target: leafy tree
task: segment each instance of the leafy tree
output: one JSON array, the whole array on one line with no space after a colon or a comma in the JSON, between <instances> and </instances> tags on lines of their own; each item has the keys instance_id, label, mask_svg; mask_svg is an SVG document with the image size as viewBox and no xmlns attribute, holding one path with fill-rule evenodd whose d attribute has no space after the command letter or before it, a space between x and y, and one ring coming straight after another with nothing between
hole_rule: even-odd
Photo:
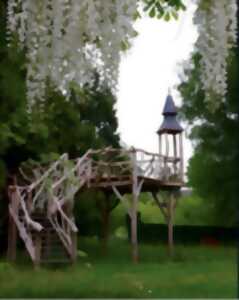
<instances>
[{"instance_id":1,"label":"leafy tree","mask_svg":"<svg viewBox=\"0 0 239 300\"><path fill-rule=\"evenodd\" d=\"M0 21L1 23L0 32L0 142L1 146L0 151L0 187L1 191L0 196L0 225L6 225L7 217L7 186L11 181L11 175L14 174L21 163L29 159L33 159L39 161L45 161L50 159L54 154L69 153L71 158L77 157L81 155L90 148L99 148L111 145L115 147L119 147L119 135L116 133L118 124L116 119L114 105L116 100L109 90L97 91L97 75L95 82L95 87L80 89L76 86L72 86L72 93L70 101L67 101L63 95L55 92L53 87L49 86L46 102L40 105L40 107L29 113L26 98L25 75L24 52L18 51L15 47L8 48L6 42L5 14L3 2L0 2ZM99 205L98 197L88 196L88 200L92 201L91 206L95 207L95 212L90 212L89 206L89 214L98 214L97 218L101 220L105 209ZM118 203L113 198L108 209L110 210ZM77 201L77 211L81 212L80 203L81 202ZM84 214L86 222L88 217ZM105 198L102 201L104 204Z\"/></svg>"},{"instance_id":2,"label":"leafy tree","mask_svg":"<svg viewBox=\"0 0 239 300\"><path fill-rule=\"evenodd\" d=\"M214 112L205 105L205 95L202 89L198 67L200 63L200 56L196 53L193 58L194 68L190 71L186 71L187 79L180 87L181 94L183 98L182 116L188 123L191 127L191 132L190 137L194 143L194 154L190 161L188 171L189 183L196 191L204 199L212 213L212 218L215 222L227 225L233 225L236 221L237 208L239 189L238 181L239 177L238 165L239 161L239 141L238 137L239 125L239 109L238 99L239 89L238 85L239 69L239 57L234 52L231 56L228 69L229 81L229 86L227 100Z\"/></svg>"}]
</instances>

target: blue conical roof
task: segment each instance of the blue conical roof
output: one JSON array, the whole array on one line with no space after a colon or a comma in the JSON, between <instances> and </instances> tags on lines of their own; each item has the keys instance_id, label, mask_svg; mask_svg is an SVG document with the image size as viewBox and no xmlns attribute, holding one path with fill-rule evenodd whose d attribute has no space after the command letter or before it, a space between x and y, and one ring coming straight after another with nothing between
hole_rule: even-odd
<instances>
[{"instance_id":1,"label":"blue conical roof","mask_svg":"<svg viewBox=\"0 0 239 300\"><path fill-rule=\"evenodd\" d=\"M165 133L169 133L174 134L179 133L183 131L183 129L177 120L177 110L172 97L171 95L168 95L166 99L166 100L163 111L164 119L158 131L156 132L159 134Z\"/></svg>"},{"instance_id":2,"label":"blue conical roof","mask_svg":"<svg viewBox=\"0 0 239 300\"><path fill-rule=\"evenodd\" d=\"M183 129L179 123L176 118L176 116L168 115L164 118L163 122L158 131L158 133L179 133L183 131Z\"/></svg>"},{"instance_id":3,"label":"blue conical roof","mask_svg":"<svg viewBox=\"0 0 239 300\"><path fill-rule=\"evenodd\" d=\"M177 110L175 105L174 102L174 101L171 95L168 95L166 99L166 101L164 106L163 113L161 114L166 115L175 115L177 114Z\"/></svg>"}]
</instances>

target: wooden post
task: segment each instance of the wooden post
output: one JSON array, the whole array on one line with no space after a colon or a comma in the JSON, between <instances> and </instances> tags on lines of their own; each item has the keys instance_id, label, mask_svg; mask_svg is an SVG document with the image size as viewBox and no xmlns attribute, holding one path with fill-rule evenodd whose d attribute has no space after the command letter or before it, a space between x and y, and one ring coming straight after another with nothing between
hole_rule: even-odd
<instances>
[{"instance_id":1,"label":"wooden post","mask_svg":"<svg viewBox=\"0 0 239 300\"><path fill-rule=\"evenodd\" d=\"M7 257L9 261L13 262L16 260L16 256L17 240L17 228L15 223L12 217L9 212L9 216L8 233L8 242Z\"/></svg>"},{"instance_id":2,"label":"wooden post","mask_svg":"<svg viewBox=\"0 0 239 300\"><path fill-rule=\"evenodd\" d=\"M168 133L166 133L166 157L169 157L169 149L170 151L169 146L169 140Z\"/></svg>"},{"instance_id":3,"label":"wooden post","mask_svg":"<svg viewBox=\"0 0 239 300\"><path fill-rule=\"evenodd\" d=\"M139 259L138 246L137 227L137 214L138 200L137 181L137 167L136 154L132 152L133 173L132 196L132 200L131 219L131 234L132 254L132 260L134 263L138 263Z\"/></svg>"},{"instance_id":4,"label":"wooden post","mask_svg":"<svg viewBox=\"0 0 239 300\"><path fill-rule=\"evenodd\" d=\"M174 214L176 206L176 200L172 191L170 193L167 205L167 215L168 233L168 247L169 255L172 257L174 253L174 239L173 234L174 218Z\"/></svg>"},{"instance_id":5,"label":"wooden post","mask_svg":"<svg viewBox=\"0 0 239 300\"><path fill-rule=\"evenodd\" d=\"M173 256L173 248L174 244L173 237L173 222L172 205L172 201L171 196L170 194L170 199L168 201L168 215L167 213L168 217L168 247L169 255L172 256Z\"/></svg>"},{"instance_id":6,"label":"wooden post","mask_svg":"<svg viewBox=\"0 0 239 300\"><path fill-rule=\"evenodd\" d=\"M174 196L173 192L170 192L169 198L165 201L166 200L160 200L156 193L152 193L152 195L160 209L163 215L168 227L168 252L171 257L173 256L174 248L173 230L174 214L176 206L176 200Z\"/></svg>"},{"instance_id":7,"label":"wooden post","mask_svg":"<svg viewBox=\"0 0 239 300\"><path fill-rule=\"evenodd\" d=\"M183 146L183 133L180 133L179 139L180 147L180 175L182 182L184 179L184 161Z\"/></svg>"},{"instance_id":8,"label":"wooden post","mask_svg":"<svg viewBox=\"0 0 239 300\"><path fill-rule=\"evenodd\" d=\"M9 210L8 233L8 242L7 257L9 261L13 262L16 260L17 242L17 228L15 222L10 213L10 211ZM11 204L14 211L18 211L18 201L16 195L16 190L11 189L11 190L9 193L9 208Z\"/></svg>"},{"instance_id":9,"label":"wooden post","mask_svg":"<svg viewBox=\"0 0 239 300\"><path fill-rule=\"evenodd\" d=\"M175 161L174 162L174 171L175 175L179 175L177 173L177 163L176 159L178 154L177 153L177 137L175 133L173 136L173 140L174 154Z\"/></svg>"},{"instance_id":10,"label":"wooden post","mask_svg":"<svg viewBox=\"0 0 239 300\"><path fill-rule=\"evenodd\" d=\"M159 136L159 155L162 155L162 137L160 133Z\"/></svg>"},{"instance_id":11,"label":"wooden post","mask_svg":"<svg viewBox=\"0 0 239 300\"><path fill-rule=\"evenodd\" d=\"M162 166L162 162L161 158L162 152L162 137L160 133L159 134L159 156L160 154L159 161L159 173L160 173Z\"/></svg>"}]
</instances>

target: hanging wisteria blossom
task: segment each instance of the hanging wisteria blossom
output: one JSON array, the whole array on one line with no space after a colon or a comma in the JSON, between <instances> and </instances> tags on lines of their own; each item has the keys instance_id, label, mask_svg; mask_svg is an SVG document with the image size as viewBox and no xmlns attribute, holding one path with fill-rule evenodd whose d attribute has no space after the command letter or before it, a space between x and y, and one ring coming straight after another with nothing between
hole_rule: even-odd
<instances>
[{"instance_id":1,"label":"hanging wisteria blossom","mask_svg":"<svg viewBox=\"0 0 239 300\"><path fill-rule=\"evenodd\" d=\"M71 83L73 81L83 87L86 83L92 85L95 73L98 73L99 77L100 85L106 85L114 90L117 83L120 55L121 50L128 47L131 39L135 36L135 31L132 24L137 11L137 0L126 0L122 1L106 0L43 0L39 1L35 0L8 0L8 24L9 36L16 32L18 36L19 44L26 50L27 66L27 87L28 99L31 106L37 101L44 101L47 79L50 79L59 90L67 96L69 96Z\"/></svg>"},{"instance_id":2,"label":"hanging wisteria blossom","mask_svg":"<svg viewBox=\"0 0 239 300\"><path fill-rule=\"evenodd\" d=\"M226 98L227 86L227 62L231 49L235 43L237 38L237 5L236 0L201 0L199 3L199 7L195 16L195 23L198 25L199 37L196 45L198 50L201 55L201 79L206 95L206 100L216 108L216 106L220 103L213 100L219 96L223 102Z\"/></svg>"}]
</instances>

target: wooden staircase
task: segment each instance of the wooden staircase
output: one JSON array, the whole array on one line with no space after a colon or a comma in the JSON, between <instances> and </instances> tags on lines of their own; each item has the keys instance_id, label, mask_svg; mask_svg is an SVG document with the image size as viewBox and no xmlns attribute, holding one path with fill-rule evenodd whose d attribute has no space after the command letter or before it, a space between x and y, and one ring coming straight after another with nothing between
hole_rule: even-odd
<instances>
[{"instance_id":1,"label":"wooden staircase","mask_svg":"<svg viewBox=\"0 0 239 300\"><path fill-rule=\"evenodd\" d=\"M39 233L34 230L32 234L34 244L36 245L39 239L39 260L41 264L68 264L72 262L72 259L58 235L51 223L49 219L42 213L36 213L31 216L33 220L39 223L43 226L43 230Z\"/></svg>"},{"instance_id":2,"label":"wooden staircase","mask_svg":"<svg viewBox=\"0 0 239 300\"><path fill-rule=\"evenodd\" d=\"M74 196L78 190L84 186L89 184L91 167L91 162L88 158L88 152L82 157L78 159L73 163L70 163L67 154L62 155L59 160L55 162L41 173L41 169L34 173L39 173L40 177L33 179L28 185L18 185L15 179L14 185L9 186L8 192L9 194L9 215L8 256L10 260L15 260L16 254L16 247L17 231L25 245L26 249L35 265L57 263L68 263L76 261L77 245L77 228L74 222L73 212ZM24 179L28 177L22 172ZM51 188L49 188L49 180L51 183Z\"/></svg>"},{"instance_id":3,"label":"wooden staircase","mask_svg":"<svg viewBox=\"0 0 239 300\"><path fill-rule=\"evenodd\" d=\"M47 209L35 210L31 212L31 208L20 193L16 185L9 190L11 200L9 206L10 228L17 228L10 232L9 237L9 247L10 251L8 256L10 260L15 260L16 254L16 231L18 231L19 236L24 242L26 249L36 267L41 264L49 264L56 263L58 264L74 262L76 258L77 242L77 230L72 217L71 207L66 202L63 206L56 205L51 213Z\"/></svg>"}]
</instances>

